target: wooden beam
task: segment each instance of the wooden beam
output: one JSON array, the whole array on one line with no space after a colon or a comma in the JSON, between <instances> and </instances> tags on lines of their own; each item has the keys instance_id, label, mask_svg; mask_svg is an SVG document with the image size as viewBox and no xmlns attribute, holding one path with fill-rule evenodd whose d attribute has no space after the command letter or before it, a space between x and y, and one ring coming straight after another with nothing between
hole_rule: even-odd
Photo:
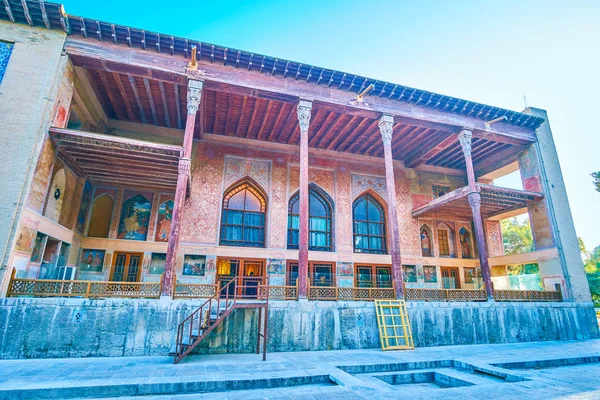
<instances>
[{"instance_id":1,"label":"wooden beam","mask_svg":"<svg viewBox=\"0 0 600 400\"><path fill-rule=\"evenodd\" d=\"M246 133L246 137L250 137L253 127L254 122L257 114L258 109L260 105L260 99L256 98L255 101L250 121L247 132Z\"/></svg>"},{"instance_id":2,"label":"wooden beam","mask_svg":"<svg viewBox=\"0 0 600 400\"><path fill-rule=\"evenodd\" d=\"M309 138L309 147L315 147L315 142L319 142L318 141L322 134L323 135L327 128L332 122L336 115L337 114L331 111L325 111L326 115L326 116L323 121L323 122L316 131L311 134Z\"/></svg>"},{"instance_id":3,"label":"wooden beam","mask_svg":"<svg viewBox=\"0 0 600 400\"><path fill-rule=\"evenodd\" d=\"M23 12L27 22L30 26L34 26L29 10L27 4L27 0L21 0L21 4L23 9Z\"/></svg>"},{"instance_id":4,"label":"wooden beam","mask_svg":"<svg viewBox=\"0 0 600 400\"><path fill-rule=\"evenodd\" d=\"M242 126L243 119L248 99L248 96L243 96L243 100L240 114L236 128L235 135L236 137L240 137L240 130Z\"/></svg>"},{"instance_id":5,"label":"wooden beam","mask_svg":"<svg viewBox=\"0 0 600 400\"><path fill-rule=\"evenodd\" d=\"M231 106L231 100L232 96L235 96L232 94L228 94L226 111L225 122L225 129L224 134L227 135L229 131Z\"/></svg>"},{"instance_id":6,"label":"wooden beam","mask_svg":"<svg viewBox=\"0 0 600 400\"><path fill-rule=\"evenodd\" d=\"M405 164L407 168L415 168L422 164L427 162L428 160L444 151L448 148L456 143L458 139L456 134L451 134L444 139L432 148L428 149L423 149L420 151L415 153L410 157L406 160Z\"/></svg>"},{"instance_id":7,"label":"wooden beam","mask_svg":"<svg viewBox=\"0 0 600 400\"><path fill-rule=\"evenodd\" d=\"M158 125L158 121L155 106L154 100L151 89L149 80L146 78L144 78L143 81L150 106L154 125Z\"/></svg>"},{"instance_id":8,"label":"wooden beam","mask_svg":"<svg viewBox=\"0 0 600 400\"><path fill-rule=\"evenodd\" d=\"M335 128L342 122L347 115L345 114L338 114L337 117L334 122L332 122L325 132L319 139L317 142L315 147L320 148L322 145L326 147L325 143L326 139L332 136Z\"/></svg>"},{"instance_id":9,"label":"wooden beam","mask_svg":"<svg viewBox=\"0 0 600 400\"><path fill-rule=\"evenodd\" d=\"M337 150L336 145L344 139L347 137L345 136L350 129L352 129L352 125L354 124L357 119L361 118L363 117L353 116L346 124L327 146L326 149L329 150L333 150L331 149Z\"/></svg>"},{"instance_id":10,"label":"wooden beam","mask_svg":"<svg viewBox=\"0 0 600 400\"><path fill-rule=\"evenodd\" d=\"M281 128L278 135L277 134L276 142L281 143L282 143L282 136L284 133L285 129L289 124L292 120L297 121L297 117L296 108L294 105L292 105L284 123Z\"/></svg>"},{"instance_id":11,"label":"wooden beam","mask_svg":"<svg viewBox=\"0 0 600 400\"><path fill-rule=\"evenodd\" d=\"M278 123L279 125L280 120L284 113L283 111L287 103L281 103L281 105L277 116L273 126L266 140L268 141L272 141L276 131L277 127Z\"/></svg>"},{"instance_id":12,"label":"wooden beam","mask_svg":"<svg viewBox=\"0 0 600 400\"><path fill-rule=\"evenodd\" d=\"M123 84L121 80L121 75L115 72L114 71L113 76L113 77L116 83L124 104L127 112L128 117L130 121L135 121L135 117L132 109L130 103L129 105L128 97Z\"/></svg>"},{"instance_id":13,"label":"wooden beam","mask_svg":"<svg viewBox=\"0 0 600 400\"><path fill-rule=\"evenodd\" d=\"M215 113L213 121L213 128L211 133L214 134L218 134L218 123L220 111L220 92L216 92L215 97Z\"/></svg>"},{"instance_id":14,"label":"wooden beam","mask_svg":"<svg viewBox=\"0 0 600 400\"><path fill-rule=\"evenodd\" d=\"M169 113L167 99L163 81L158 81L161 95L161 100L162 100L165 123L166 127L171 127Z\"/></svg>"},{"instance_id":15,"label":"wooden beam","mask_svg":"<svg viewBox=\"0 0 600 400\"><path fill-rule=\"evenodd\" d=\"M520 144L533 143L536 139L534 130L501 122L488 127L484 120L471 116L446 112L437 109L427 108L410 103L371 96L367 98L366 104L354 103L355 94L322 85L320 86L300 80L287 79L283 85L281 78L258 74L253 71L225 67L217 63L199 62L206 89L223 91L227 90L240 94L252 93L256 97L293 102L300 98L312 98L315 108L328 107L339 112L351 113L375 119L382 113L394 115L395 122L451 132L456 132L464 127L472 128L474 136L502 142ZM141 50L124 47L108 43L96 43L77 37L69 36L66 40L65 49L76 65L89 68L123 71L129 74L137 74L153 79L176 81L181 84L194 74L184 72L188 61L183 57L175 57L164 54L148 54Z\"/></svg>"},{"instance_id":16,"label":"wooden beam","mask_svg":"<svg viewBox=\"0 0 600 400\"><path fill-rule=\"evenodd\" d=\"M365 132L371 129L373 125L377 123L377 120L372 120L367 118L363 118L363 119L355 129L353 129L353 133L346 136L343 140L337 147L337 151L345 151L350 145L356 141L360 140L360 136ZM365 125L370 124L367 126Z\"/></svg>"},{"instance_id":17,"label":"wooden beam","mask_svg":"<svg viewBox=\"0 0 600 400\"><path fill-rule=\"evenodd\" d=\"M9 20L14 23L15 21L10 4L8 0L3 0L4 2L5 9L7 13Z\"/></svg>"},{"instance_id":18,"label":"wooden beam","mask_svg":"<svg viewBox=\"0 0 600 400\"><path fill-rule=\"evenodd\" d=\"M263 133L266 123L267 123L270 111L274 103L272 100L267 103L267 107L257 135L257 140L263 140Z\"/></svg>"},{"instance_id":19,"label":"wooden beam","mask_svg":"<svg viewBox=\"0 0 600 400\"><path fill-rule=\"evenodd\" d=\"M46 28L49 29L51 29L51 25L47 13L45 6L45 1L43 0L39 0L39 4L41 13L42 15L42 19Z\"/></svg>"},{"instance_id":20,"label":"wooden beam","mask_svg":"<svg viewBox=\"0 0 600 400\"><path fill-rule=\"evenodd\" d=\"M100 71L97 71L98 74L111 103L111 105L118 119L123 119L123 116L121 114L121 108L117 106L117 102L114 94L111 88L107 78L104 72Z\"/></svg>"},{"instance_id":21,"label":"wooden beam","mask_svg":"<svg viewBox=\"0 0 600 400\"><path fill-rule=\"evenodd\" d=\"M181 112L181 108L179 92L179 85L176 83L173 84L176 104L177 118L177 125L178 129L183 129L182 124Z\"/></svg>"},{"instance_id":22,"label":"wooden beam","mask_svg":"<svg viewBox=\"0 0 600 400\"><path fill-rule=\"evenodd\" d=\"M141 102L136 84L135 79L132 75L128 75L128 79L132 88L139 112L142 123L146 124L147 122L145 114L142 103Z\"/></svg>"}]
</instances>

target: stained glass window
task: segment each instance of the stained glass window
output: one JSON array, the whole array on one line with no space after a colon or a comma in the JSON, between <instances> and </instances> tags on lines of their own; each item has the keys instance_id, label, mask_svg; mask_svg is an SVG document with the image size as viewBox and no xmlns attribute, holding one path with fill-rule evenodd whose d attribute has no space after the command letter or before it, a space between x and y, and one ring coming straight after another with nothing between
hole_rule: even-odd
<instances>
[{"instance_id":1,"label":"stained glass window","mask_svg":"<svg viewBox=\"0 0 600 400\"><path fill-rule=\"evenodd\" d=\"M0 41L0 84L2 81L7 68L8 63L14 44L6 42Z\"/></svg>"}]
</instances>

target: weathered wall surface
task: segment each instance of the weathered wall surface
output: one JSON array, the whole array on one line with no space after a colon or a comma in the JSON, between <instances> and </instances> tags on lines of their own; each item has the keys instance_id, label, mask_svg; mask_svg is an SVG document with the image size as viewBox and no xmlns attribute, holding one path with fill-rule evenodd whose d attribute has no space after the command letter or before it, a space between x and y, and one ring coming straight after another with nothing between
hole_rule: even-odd
<instances>
[{"instance_id":1,"label":"weathered wall surface","mask_svg":"<svg viewBox=\"0 0 600 400\"><path fill-rule=\"evenodd\" d=\"M175 327L200 302L145 300L19 299L0 299L0 358L166 355L172 346ZM532 341L585 339L598 337L598 327L592 303L436 303L409 302L408 307L416 346L425 346ZM373 302L271 302L269 316L269 351L291 351L376 348L380 346ZM256 348L257 310L240 310L235 311L211 336L199 349L200 353L251 352Z\"/></svg>"},{"instance_id":2,"label":"weathered wall surface","mask_svg":"<svg viewBox=\"0 0 600 400\"><path fill-rule=\"evenodd\" d=\"M36 28L0 20L0 40L14 42L14 47L0 89L0 147L3 151L3 167L0 173L0 187L2 194L0 201L0 254L2 265L5 265L16 228L41 148L42 138L56 112L55 97L57 92L66 58L61 56L61 51L65 37L65 32ZM5 270L0 268L0 282Z\"/></svg>"}]
</instances>

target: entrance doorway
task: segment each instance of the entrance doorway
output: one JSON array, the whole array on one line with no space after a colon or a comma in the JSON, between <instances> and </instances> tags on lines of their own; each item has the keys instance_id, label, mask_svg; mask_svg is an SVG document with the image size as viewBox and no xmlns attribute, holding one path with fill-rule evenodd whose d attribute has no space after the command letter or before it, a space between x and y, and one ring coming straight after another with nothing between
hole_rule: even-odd
<instances>
[{"instance_id":1,"label":"entrance doorway","mask_svg":"<svg viewBox=\"0 0 600 400\"><path fill-rule=\"evenodd\" d=\"M460 279L459 268L455 267L442 267L441 269L443 289L460 289Z\"/></svg>"},{"instance_id":2,"label":"entrance doorway","mask_svg":"<svg viewBox=\"0 0 600 400\"><path fill-rule=\"evenodd\" d=\"M142 253L115 253L110 280L120 282L139 282L141 269Z\"/></svg>"},{"instance_id":3,"label":"entrance doorway","mask_svg":"<svg viewBox=\"0 0 600 400\"><path fill-rule=\"evenodd\" d=\"M227 291L221 294L222 298L227 295L232 296L236 293L240 296L251 299L257 297L258 290L258 286L262 283L265 276L265 259L225 258L219 257L217 260L217 280L219 287L223 287L236 278L241 278L229 285Z\"/></svg>"}]
</instances>

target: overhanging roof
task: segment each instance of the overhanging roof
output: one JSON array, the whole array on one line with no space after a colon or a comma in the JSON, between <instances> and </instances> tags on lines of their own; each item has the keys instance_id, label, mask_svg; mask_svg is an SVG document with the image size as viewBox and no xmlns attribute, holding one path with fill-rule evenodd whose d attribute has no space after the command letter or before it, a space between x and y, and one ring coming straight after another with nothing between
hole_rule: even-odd
<instances>
[{"instance_id":1,"label":"overhanging roof","mask_svg":"<svg viewBox=\"0 0 600 400\"><path fill-rule=\"evenodd\" d=\"M544 199L541 193L504 188L476 183L477 190L481 195L481 211L482 217L486 219L518 209L525 208L529 202ZM424 205L413 209L412 213L412 217L460 217L468 219L472 219L472 212L468 201L469 187L465 186L439 197Z\"/></svg>"},{"instance_id":2,"label":"overhanging roof","mask_svg":"<svg viewBox=\"0 0 600 400\"><path fill-rule=\"evenodd\" d=\"M532 129L538 128L545 119L539 117L430 92L401 85L334 70L221 46L173 36L66 14L60 4L29 0L4 0L5 7L0 9L0 18L50 29L62 29L70 35L93 38L102 41L113 42L118 45L140 48L150 51L181 57L189 58L192 44L198 47L197 59L213 63L221 63L226 66L244 69L275 77L305 81L312 84L337 88L348 92L359 93L371 84L375 87L368 95L386 98L454 114L465 115L487 121L504 116L509 124Z\"/></svg>"},{"instance_id":3,"label":"overhanging roof","mask_svg":"<svg viewBox=\"0 0 600 400\"><path fill-rule=\"evenodd\" d=\"M51 128L48 133L56 146L58 157L75 173L81 177L86 177L96 184L125 185L131 187L140 187L168 191L175 191L178 177L178 162L182 150L182 146L167 145L106 135L66 129Z\"/></svg>"}]
</instances>

